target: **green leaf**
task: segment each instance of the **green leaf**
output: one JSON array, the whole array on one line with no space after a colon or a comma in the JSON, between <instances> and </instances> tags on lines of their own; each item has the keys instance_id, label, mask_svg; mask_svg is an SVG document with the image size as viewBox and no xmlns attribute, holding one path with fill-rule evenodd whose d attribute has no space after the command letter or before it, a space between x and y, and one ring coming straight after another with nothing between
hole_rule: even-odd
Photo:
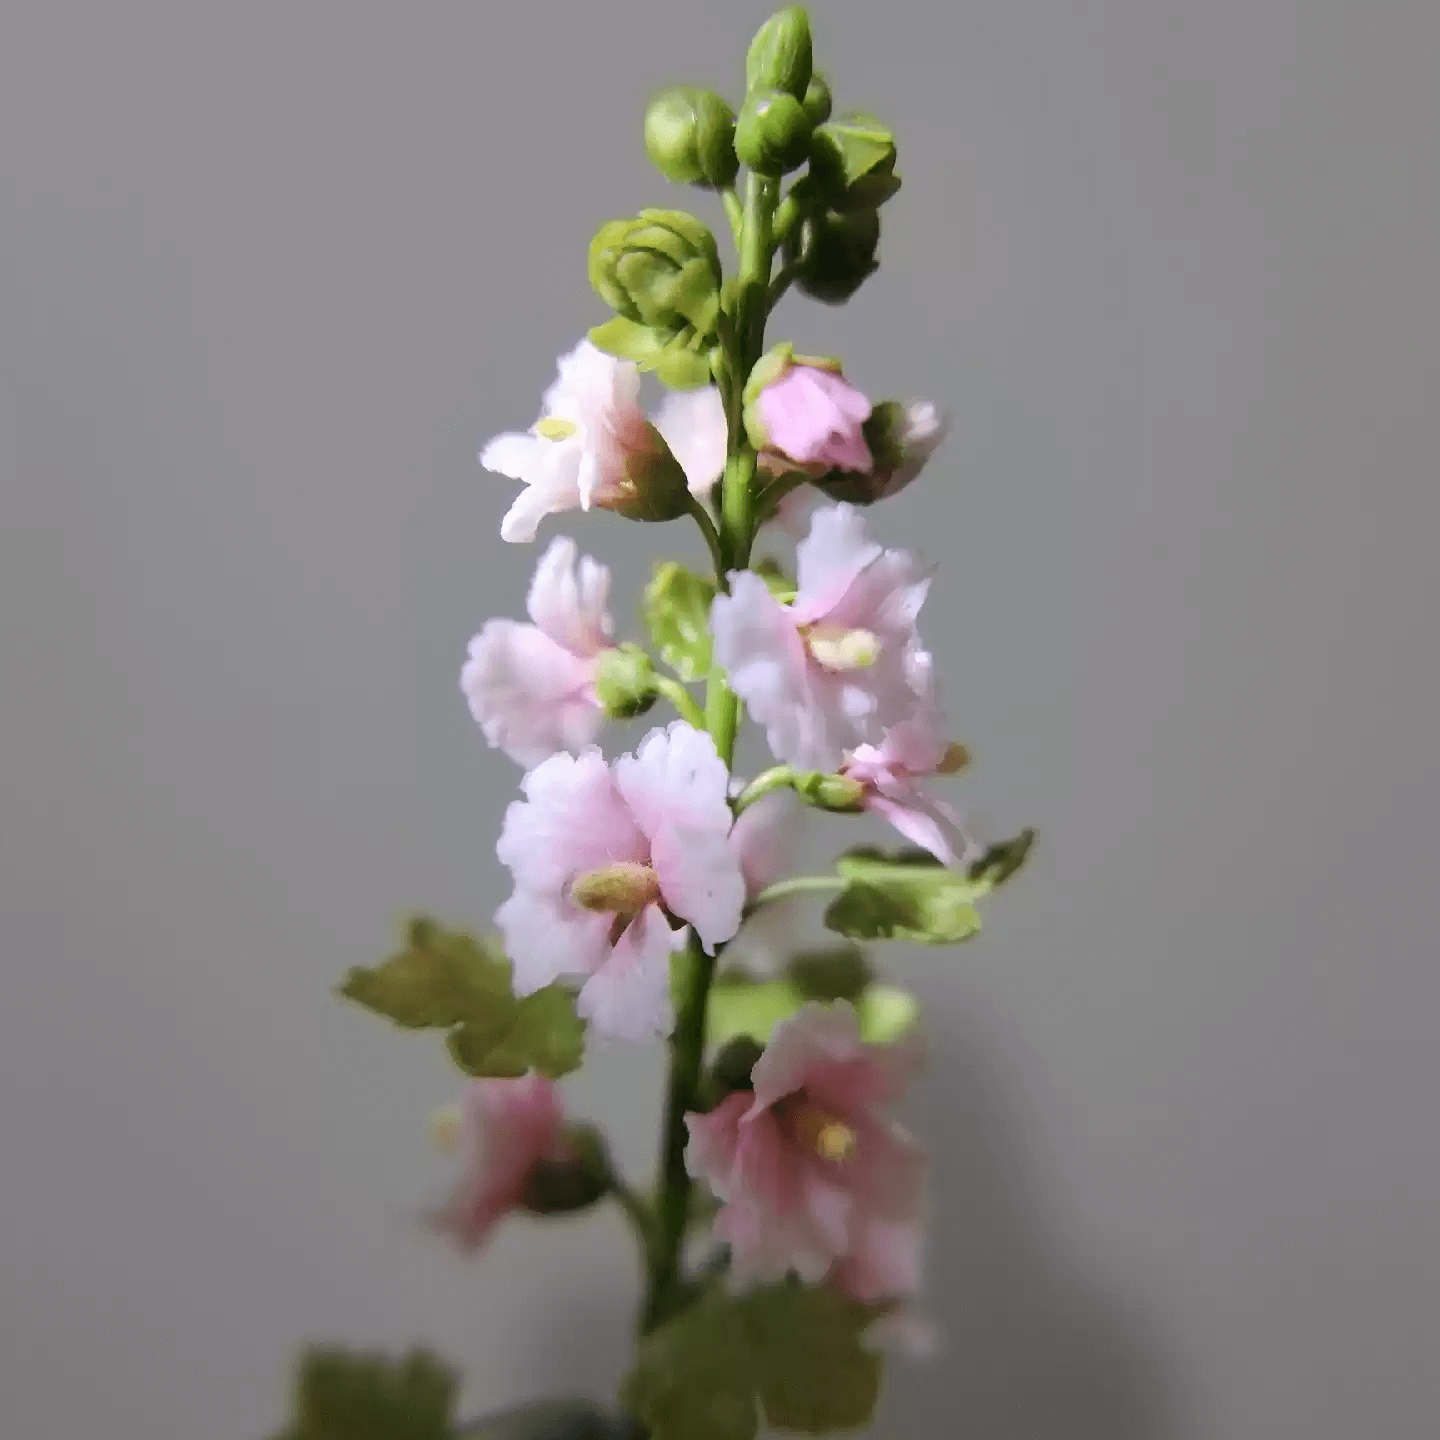
<instances>
[{"instance_id":1,"label":"green leaf","mask_svg":"<svg viewBox=\"0 0 1440 1440\"><path fill-rule=\"evenodd\" d=\"M768 1042L776 1026L796 1013L808 1000L819 998L806 992L792 977L760 981L737 969L722 971L712 986L707 1007L706 1047L717 1050L739 1037L748 1037L763 1046ZM853 1001L861 1039L870 1044L893 1044L910 1031L918 1021L919 1007L913 996L897 987L871 983Z\"/></svg>"},{"instance_id":2,"label":"green leaf","mask_svg":"<svg viewBox=\"0 0 1440 1440\"><path fill-rule=\"evenodd\" d=\"M783 1285L762 1288L741 1296L712 1295L677 1315L640 1342L636 1364L622 1387L622 1403L650 1428L650 1440L755 1440L762 1412L768 1425L810 1433L857 1427L868 1421L879 1393L882 1360L860 1341L877 1312L828 1289Z\"/></svg>"},{"instance_id":3,"label":"green leaf","mask_svg":"<svg viewBox=\"0 0 1440 1440\"><path fill-rule=\"evenodd\" d=\"M535 1401L485 1418L464 1428L457 1440L627 1440L635 1440L619 1417L609 1415L594 1402L578 1399L549 1399Z\"/></svg>"},{"instance_id":4,"label":"green leaf","mask_svg":"<svg viewBox=\"0 0 1440 1440\"><path fill-rule=\"evenodd\" d=\"M708 337L687 328L677 333L653 359L642 364L641 368L653 372L661 382L671 389L682 390L695 389L710 383L712 376L708 345L700 351L695 348L696 343L704 344Z\"/></svg>"},{"instance_id":5,"label":"green leaf","mask_svg":"<svg viewBox=\"0 0 1440 1440\"><path fill-rule=\"evenodd\" d=\"M615 315L611 320L591 328L588 333L589 339L597 348L615 357L632 361L645 368L658 358L669 338L622 315Z\"/></svg>"},{"instance_id":6,"label":"green leaf","mask_svg":"<svg viewBox=\"0 0 1440 1440\"><path fill-rule=\"evenodd\" d=\"M436 1028L448 1030L447 1044L453 1060L465 1073L479 1077L515 1077L533 1068L555 1079L579 1067L583 1055L584 1025L575 1012L573 995L561 985L551 985L520 999L512 995L510 963L498 950L463 933L447 931L421 916L407 923L403 948L374 968L352 968L339 988L341 994L406 1029Z\"/></svg>"},{"instance_id":7,"label":"green leaf","mask_svg":"<svg viewBox=\"0 0 1440 1440\"><path fill-rule=\"evenodd\" d=\"M714 583L704 579L675 562L659 563L644 591L643 606L644 618L653 644L665 662L683 681L692 682L705 678L711 666L710 609L715 593Z\"/></svg>"},{"instance_id":8,"label":"green leaf","mask_svg":"<svg viewBox=\"0 0 1440 1440\"><path fill-rule=\"evenodd\" d=\"M427 1351L417 1349L397 1360L381 1354L314 1346L301 1354L295 1385L295 1418L274 1440L449 1440L454 1434L453 1409L459 1385L458 1373Z\"/></svg>"},{"instance_id":9,"label":"green leaf","mask_svg":"<svg viewBox=\"0 0 1440 1440\"><path fill-rule=\"evenodd\" d=\"M857 946L848 945L798 953L792 958L787 968L788 975L805 997L824 1001L841 999L856 1002L874 980L874 973L863 952Z\"/></svg>"},{"instance_id":10,"label":"green leaf","mask_svg":"<svg viewBox=\"0 0 1440 1440\"><path fill-rule=\"evenodd\" d=\"M868 846L851 851L837 860L837 871L848 882L825 912L825 925L850 939L895 939L927 944L959 943L978 934L982 923L975 903L1020 869L1034 840L1034 832L1028 830L986 852L967 872L953 870L922 849L904 849L892 855Z\"/></svg>"}]
</instances>

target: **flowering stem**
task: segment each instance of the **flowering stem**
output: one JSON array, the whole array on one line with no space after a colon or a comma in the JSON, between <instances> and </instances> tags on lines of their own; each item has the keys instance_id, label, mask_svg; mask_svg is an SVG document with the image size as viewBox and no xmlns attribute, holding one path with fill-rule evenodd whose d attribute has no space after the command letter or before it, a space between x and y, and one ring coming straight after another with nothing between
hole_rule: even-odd
<instances>
[{"instance_id":1,"label":"flowering stem","mask_svg":"<svg viewBox=\"0 0 1440 1440\"><path fill-rule=\"evenodd\" d=\"M718 532L711 546L719 588L726 589L728 571L747 568L757 520L754 507L757 455L744 431L738 395L762 351L774 248L771 226L779 192L776 181L750 173L742 210L732 192L723 198L736 231L739 255L738 296L729 346L732 390L726 410L730 429L727 461L721 483ZM686 1114L696 1107L704 1056L707 1002L717 957L706 953L692 929L686 981L677 1000L676 1026L670 1039L671 1059L663 1125L660 1186L647 1262L647 1283L640 1330L646 1334L686 1302L681 1260L689 1212L691 1181L685 1164ZM718 666L709 675L704 720L721 759L728 769L732 764L740 706ZM709 542L714 527L701 523Z\"/></svg>"},{"instance_id":2,"label":"flowering stem","mask_svg":"<svg viewBox=\"0 0 1440 1440\"><path fill-rule=\"evenodd\" d=\"M732 804L737 816L766 795L775 791L789 787L794 783L797 774L790 765L778 765L765 770L751 781Z\"/></svg>"},{"instance_id":3,"label":"flowering stem","mask_svg":"<svg viewBox=\"0 0 1440 1440\"><path fill-rule=\"evenodd\" d=\"M723 189L720 193L737 249L740 245L743 232L743 208L739 196L732 185Z\"/></svg>"},{"instance_id":4,"label":"flowering stem","mask_svg":"<svg viewBox=\"0 0 1440 1440\"><path fill-rule=\"evenodd\" d=\"M706 717L694 699L679 681L665 676L656 676L653 682L658 693L670 702L680 717L697 729L704 729L706 725Z\"/></svg>"}]
</instances>

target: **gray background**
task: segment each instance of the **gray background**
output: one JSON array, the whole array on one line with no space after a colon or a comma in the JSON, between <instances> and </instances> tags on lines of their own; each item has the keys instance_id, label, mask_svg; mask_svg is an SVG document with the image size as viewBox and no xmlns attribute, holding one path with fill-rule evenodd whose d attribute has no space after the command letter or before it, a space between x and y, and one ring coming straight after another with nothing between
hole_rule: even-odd
<instances>
[{"instance_id":1,"label":"gray background","mask_svg":"<svg viewBox=\"0 0 1440 1440\"><path fill-rule=\"evenodd\" d=\"M1438 500L1440 11L1431 0L997 0L819 4L818 50L839 95L894 122L908 185L887 213L883 271L844 312L787 300L776 332L843 355L872 394L930 395L953 410L954 436L923 482L873 519L881 534L945 562L927 618L957 726L979 760L960 794L998 823L1040 826L1039 856L971 949L891 957L926 998L935 1058L913 1111L938 1160L932 1302L949 1335L942 1363L896 1373L880 1432L1009 1440L1343 1440L1440 1434L1440 979L1436 972ZM686 3L63 3L11 0L0 23L0 694L3 940L0 1014L0 1431L27 1440L247 1440L277 1421L291 1347L306 1337L434 1343L469 1364L475 1405L612 1384L626 1356L632 1255L613 1218L542 1231L518 1223L468 1266L414 1232L442 1176L422 1122L454 1089L437 1047L345 1010L326 991L345 965L381 954L404 906L482 922L504 891L490 848L515 772L479 741L454 686L465 640L487 615L516 613L536 551L496 539L511 487L474 464L481 438L532 418L555 356L602 314L584 283L583 248L598 221L668 196L637 144L642 92L676 78L733 88L760 6ZM607 1052L572 1090L638 1167L651 1146L657 1055ZM567 528L636 579L659 548L701 558L693 535L595 517Z\"/></svg>"}]
</instances>

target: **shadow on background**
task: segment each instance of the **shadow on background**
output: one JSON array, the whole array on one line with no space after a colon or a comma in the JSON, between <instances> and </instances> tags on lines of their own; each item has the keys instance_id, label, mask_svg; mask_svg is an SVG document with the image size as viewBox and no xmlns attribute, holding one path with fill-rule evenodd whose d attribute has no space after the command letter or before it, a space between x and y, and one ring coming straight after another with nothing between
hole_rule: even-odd
<instances>
[{"instance_id":1,"label":"shadow on background","mask_svg":"<svg viewBox=\"0 0 1440 1440\"><path fill-rule=\"evenodd\" d=\"M909 1119L932 1149L934 1220L927 1275L928 1308L941 1330L939 1353L924 1363L893 1360L878 1435L896 1440L952 1434L978 1440L1173 1440L1180 1432L1177 1379L1152 1323L1134 1303L1088 1272L1082 1258L1062 1253L1047 1224L1042 1194L996 1066L976 1036L948 1019L942 1031L932 1017L929 1076Z\"/></svg>"}]
</instances>

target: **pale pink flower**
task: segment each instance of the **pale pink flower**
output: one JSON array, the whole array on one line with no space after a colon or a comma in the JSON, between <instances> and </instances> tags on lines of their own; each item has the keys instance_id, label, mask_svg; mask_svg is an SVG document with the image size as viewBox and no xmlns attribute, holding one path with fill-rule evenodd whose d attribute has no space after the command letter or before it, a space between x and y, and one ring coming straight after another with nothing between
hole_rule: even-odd
<instances>
[{"instance_id":1,"label":"pale pink flower","mask_svg":"<svg viewBox=\"0 0 1440 1440\"><path fill-rule=\"evenodd\" d=\"M871 470L873 462L862 428L872 409L871 402L835 369L811 364L792 363L757 396L756 407L767 446L801 466L821 471L833 468L864 472Z\"/></svg>"},{"instance_id":2,"label":"pale pink flower","mask_svg":"<svg viewBox=\"0 0 1440 1440\"><path fill-rule=\"evenodd\" d=\"M929 401L883 402L875 407L865 428L874 463L865 474L834 470L816 482L832 499L865 505L896 494L913 481L940 445L947 431L947 422L936 406Z\"/></svg>"},{"instance_id":3,"label":"pale pink flower","mask_svg":"<svg viewBox=\"0 0 1440 1440\"><path fill-rule=\"evenodd\" d=\"M747 903L753 902L762 891L789 872L793 864L805 811L791 790L773 792L750 805L736 819L730 836L745 879ZM752 971L775 972L790 952L797 948L797 921L804 897L787 897L768 903L747 917L726 950L726 961Z\"/></svg>"},{"instance_id":4,"label":"pale pink flower","mask_svg":"<svg viewBox=\"0 0 1440 1440\"><path fill-rule=\"evenodd\" d=\"M684 470L689 490L699 498L707 497L721 476L726 463L728 444L728 423L718 388L711 386L691 391L669 392L653 422Z\"/></svg>"},{"instance_id":5,"label":"pale pink flower","mask_svg":"<svg viewBox=\"0 0 1440 1440\"><path fill-rule=\"evenodd\" d=\"M589 556L579 556L574 541L560 536L551 543L536 568L526 602L533 624L492 618L471 641L459 684L488 742L521 765L532 766L559 750L577 750L593 740L604 716L593 688L596 660L610 645L613 626L608 607L610 571Z\"/></svg>"},{"instance_id":6,"label":"pale pink flower","mask_svg":"<svg viewBox=\"0 0 1440 1440\"><path fill-rule=\"evenodd\" d=\"M777 1027L752 1072L753 1092L734 1092L707 1114L688 1114L687 1168L708 1183L723 1206L714 1223L714 1237L731 1245L733 1267L741 1278L779 1277L794 1269L807 1282L829 1281L864 1302L908 1296L918 1289L925 1157L914 1139L885 1113L885 1106L899 1097L918 1058L914 1046L873 1046L861 1041L853 1010L842 1002L829 1007L810 1003Z\"/></svg>"},{"instance_id":7,"label":"pale pink flower","mask_svg":"<svg viewBox=\"0 0 1440 1440\"><path fill-rule=\"evenodd\" d=\"M727 799L728 774L709 736L680 721L649 733L635 752L608 766L597 749L552 756L523 777L524 800L510 804L496 851L512 873L516 890L495 914L511 958L516 994L528 994L559 978L583 979L577 1009L601 1033L636 1041L670 1029L669 954L684 941L684 930L671 930L671 917L690 924L709 951L730 938L739 926L746 893L740 862L730 842L732 818Z\"/></svg>"},{"instance_id":8,"label":"pale pink flower","mask_svg":"<svg viewBox=\"0 0 1440 1440\"><path fill-rule=\"evenodd\" d=\"M731 573L729 594L717 595L712 607L713 652L754 719L765 727L770 747L778 760L800 767L834 771L857 745L879 743L886 728L912 717L919 702L906 674L916 647L915 621L929 585L929 574L912 555L867 541L861 512L845 504L817 510L807 537L797 548L797 595L790 605L776 601L760 575L750 571Z\"/></svg>"},{"instance_id":9,"label":"pale pink flower","mask_svg":"<svg viewBox=\"0 0 1440 1440\"><path fill-rule=\"evenodd\" d=\"M911 656L910 679L920 701L916 715L888 729L879 745L857 746L841 768L843 773L865 785L862 807L882 817L906 839L930 852L945 865L956 866L973 857L973 848L954 809L916 782L923 778L952 773L965 763L964 750L944 739L932 675L933 664L929 654L919 650Z\"/></svg>"},{"instance_id":10,"label":"pale pink flower","mask_svg":"<svg viewBox=\"0 0 1440 1440\"><path fill-rule=\"evenodd\" d=\"M544 394L542 415L528 433L505 432L490 440L478 456L484 468L523 482L525 486L501 522L501 537L512 542L531 542L544 516L576 508L631 508L650 484L659 467L676 463L638 403L640 377L636 364L606 355L586 339L558 361L558 378Z\"/></svg>"},{"instance_id":11,"label":"pale pink flower","mask_svg":"<svg viewBox=\"0 0 1440 1440\"><path fill-rule=\"evenodd\" d=\"M521 1206L527 1182L537 1162L565 1159L564 1116L555 1084L536 1072L517 1079L484 1079L472 1081L465 1090L458 1119L462 1169L458 1180L448 1199L431 1218L435 1227L466 1252L476 1251L502 1216Z\"/></svg>"}]
</instances>

